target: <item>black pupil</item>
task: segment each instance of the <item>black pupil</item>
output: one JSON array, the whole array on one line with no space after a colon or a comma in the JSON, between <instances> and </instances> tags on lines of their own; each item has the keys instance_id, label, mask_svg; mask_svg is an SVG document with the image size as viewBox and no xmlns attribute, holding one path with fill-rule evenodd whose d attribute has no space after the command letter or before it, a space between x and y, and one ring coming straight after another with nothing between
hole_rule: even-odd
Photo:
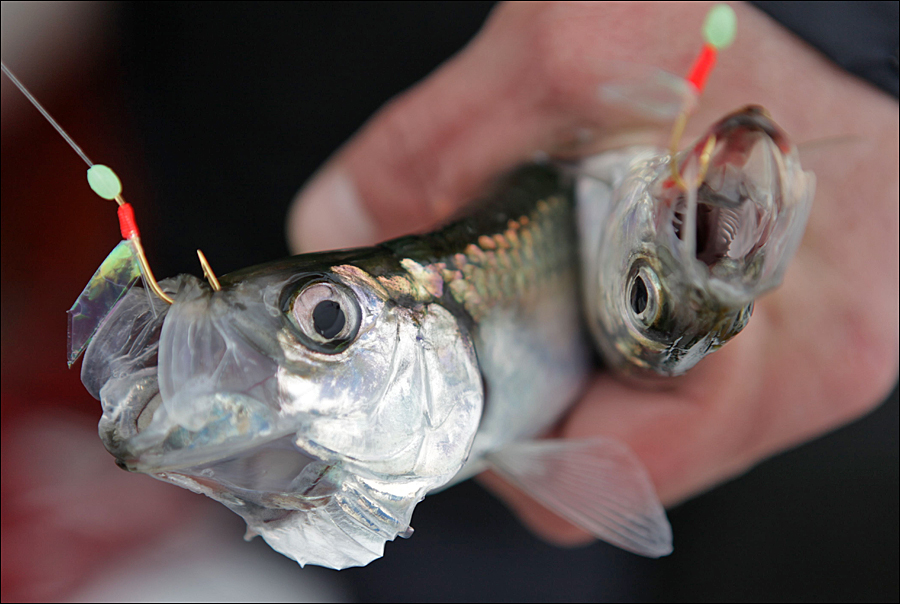
<instances>
[{"instance_id":1,"label":"black pupil","mask_svg":"<svg viewBox=\"0 0 900 604\"><path fill-rule=\"evenodd\" d=\"M346 322L345 315L338 303L334 301L327 300L318 303L313 312L313 326L318 334L327 339L332 339L340 333Z\"/></svg>"},{"instance_id":2,"label":"black pupil","mask_svg":"<svg viewBox=\"0 0 900 604\"><path fill-rule=\"evenodd\" d=\"M646 308L648 301L648 292L646 286L642 277L638 276L633 285L631 292L631 303L633 311L637 314L641 314Z\"/></svg>"}]
</instances>

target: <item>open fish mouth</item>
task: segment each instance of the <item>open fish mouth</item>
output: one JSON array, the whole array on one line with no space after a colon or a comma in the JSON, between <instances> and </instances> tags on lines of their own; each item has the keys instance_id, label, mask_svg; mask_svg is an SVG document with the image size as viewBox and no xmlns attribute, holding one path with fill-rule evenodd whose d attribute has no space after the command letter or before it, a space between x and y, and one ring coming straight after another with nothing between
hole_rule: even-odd
<instances>
[{"instance_id":1,"label":"open fish mouth","mask_svg":"<svg viewBox=\"0 0 900 604\"><path fill-rule=\"evenodd\" d=\"M261 535L272 547L304 564L309 561L336 568L365 564L382 555L385 541L411 534L409 524L413 508L431 489L446 483L464 464L480 417L483 392L473 351L452 314L440 307L412 310L379 301L375 293L363 294L378 321L359 335L356 355L312 351L298 339L282 304L307 283L298 284L295 269L290 261L234 280L223 277L224 289L215 292L194 277L184 276L160 282L175 300L169 307L136 287L128 292L100 327L86 350L82 368L83 383L102 403L100 437L121 466L216 499L247 520L249 535ZM350 292L350 284L370 277L355 267L338 267L346 273L341 291ZM323 367L344 373L349 379L335 380ZM393 364L400 350L408 362ZM382 381L360 378L377 375ZM426 386L423 376L433 376Z\"/></svg>"},{"instance_id":2,"label":"open fish mouth","mask_svg":"<svg viewBox=\"0 0 900 604\"><path fill-rule=\"evenodd\" d=\"M736 307L748 304L763 292L777 286L800 241L811 206L813 175L802 171L796 150L783 131L760 106L749 106L728 116L716 124L691 148L677 159L678 170L686 182L699 184L684 191L674 186L671 177L662 186L668 189L668 203L663 204L662 223L668 222L668 245L677 251L686 270L688 280L698 287L710 290L723 305ZM708 152L708 163L704 174L700 158Z\"/></svg>"},{"instance_id":3,"label":"open fish mouth","mask_svg":"<svg viewBox=\"0 0 900 604\"><path fill-rule=\"evenodd\" d=\"M168 305L137 287L128 292L99 327L86 350L81 370L82 381L88 391L101 402L103 414L99 426L99 434L104 445L115 458L118 465L126 469L134 469L135 456L130 452L129 441L148 425L161 401L158 383L158 348L162 326L169 309ZM170 290L178 286L172 279L163 284Z\"/></svg>"},{"instance_id":4,"label":"open fish mouth","mask_svg":"<svg viewBox=\"0 0 900 604\"><path fill-rule=\"evenodd\" d=\"M280 490L289 486L286 476L293 470L295 479L314 459L291 443L291 430L278 426L276 406L258 396L267 392L264 388L222 391L215 387L223 381L216 381L203 362L194 361L182 372L186 360L165 345L164 331L178 328L187 318L193 326L199 324L191 299L182 306L168 307L135 288L125 297L101 327L91 344L82 367L83 381L90 391L101 400L103 411L99 431L104 445L123 469L153 474L176 472L213 479L244 489L272 488ZM235 343L217 340L214 333L205 333L206 348L200 351L201 360L210 355L216 368L227 365L222 358ZM241 371L241 376L256 385L274 380L275 368L255 357L252 365L260 372ZM274 457L280 460L272 464L280 469L263 481L253 478L252 467L262 467ZM174 290L191 285L189 276L163 283ZM251 468L239 477L238 467Z\"/></svg>"},{"instance_id":5,"label":"open fish mouth","mask_svg":"<svg viewBox=\"0 0 900 604\"><path fill-rule=\"evenodd\" d=\"M647 377L680 375L740 332L747 325L755 298L778 286L801 240L814 194L814 175L801 169L798 153L781 129L762 107L749 106L723 117L690 147L674 155L657 148L632 148L590 164L579 186L579 212L585 216L607 216L602 231L584 236L587 262L584 277L589 324L606 361L626 373Z\"/></svg>"},{"instance_id":6,"label":"open fish mouth","mask_svg":"<svg viewBox=\"0 0 900 604\"><path fill-rule=\"evenodd\" d=\"M118 464L128 470L155 474L160 472L179 471L244 456L250 450L258 451L274 441L292 437L290 432L276 433L276 418L265 404L240 393L218 393L194 398L192 404L196 416L202 419L193 426L189 419L172 419L172 414L157 389L155 395L151 389L136 384L132 410L126 414L120 414L120 420L101 426L101 436L109 451L116 456ZM304 465L312 459L291 445L297 456L305 459ZM146 399L142 402L135 397L142 395Z\"/></svg>"},{"instance_id":7,"label":"open fish mouth","mask_svg":"<svg viewBox=\"0 0 900 604\"><path fill-rule=\"evenodd\" d=\"M110 421L105 415L100 427L101 440L123 469L155 475L169 480L175 474L190 478L204 485L212 491L241 493L243 499L260 503L278 494L285 495L306 493L322 478L324 465L295 446L293 433L281 434L275 433L262 403L240 395L216 395L208 401L210 420L195 430L179 425L160 434L160 426L167 426L166 410L159 392L141 383L135 383L128 413L119 414L118 421Z\"/></svg>"}]
</instances>

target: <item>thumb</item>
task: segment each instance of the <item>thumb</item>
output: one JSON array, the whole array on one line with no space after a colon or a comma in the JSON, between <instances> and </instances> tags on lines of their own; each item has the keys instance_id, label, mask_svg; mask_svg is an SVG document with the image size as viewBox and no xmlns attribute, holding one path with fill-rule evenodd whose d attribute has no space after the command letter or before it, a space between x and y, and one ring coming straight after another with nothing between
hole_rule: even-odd
<instances>
[{"instance_id":1,"label":"thumb","mask_svg":"<svg viewBox=\"0 0 900 604\"><path fill-rule=\"evenodd\" d=\"M387 238L420 231L446 219L475 195L487 180L542 151L553 154L572 151L590 132L596 136L602 128L596 90L603 77L598 57L608 54L607 46L635 43L610 37L598 40L592 24L617 12L636 23L635 27L655 27L628 14L631 8L584 5L557 5L505 4L496 9L478 36L464 49L430 77L380 110L313 178L297 196L288 217L288 241L295 252L368 245Z\"/></svg>"},{"instance_id":2,"label":"thumb","mask_svg":"<svg viewBox=\"0 0 900 604\"><path fill-rule=\"evenodd\" d=\"M485 178L526 158L530 150L539 149L541 125L535 124L536 101L534 87L522 86L516 54L499 55L493 52L497 11L474 42L430 77L380 110L312 179L298 194L288 218L288 241L295 252L371 244L390 237L421 230L453 213Z\"/></svg>"}]
</instances>

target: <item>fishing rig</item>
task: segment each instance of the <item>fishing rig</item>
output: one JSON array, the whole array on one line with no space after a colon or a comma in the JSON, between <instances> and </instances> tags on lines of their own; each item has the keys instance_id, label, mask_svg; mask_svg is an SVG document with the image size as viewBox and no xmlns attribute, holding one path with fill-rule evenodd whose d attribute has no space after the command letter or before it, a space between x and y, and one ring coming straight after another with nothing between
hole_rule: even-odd
<instances>
[{"instance_id":1,"label":"fishing rig","mask_svg":"<svg viewBox=\"0 0 900 604\"><path fill-rule=\"evenodd\" d=\"M141 240L132 206L122 197L122 184L116 173L106 165L94 163L9 69L4 63L0 63L3 72L59 133L88 166L87 179L90 187L100 198L116 201L121 235L123 239L113 250L102 263L68 312L68 365L71 367L87 346L99 326L116 304L135 283L139 277L143 279L147 289L167 304L172 304L173 300L161 287L155 277L147 259ZM217 291L221 289L219 282L202 251L198 249L197 253L204 273L212 288Z\"/></svg>"},{"instance_id":2,"label":"fishing rig","mask_svg":"<svg viewBox=\"0 0 900 604\"><path fill-rule=\"evenodd\" d=\"M732 44L736 33L736 17L732 8L725 4L716 4L707 14L702 29L704 43L685 79L689 85L695 101L702 94L709 76L716 63L719 50L726 48ZM705 142L699 160L699 168L695 182L692 186L685 182L674 160L682 136L691 112L697 102L685 102L673 126L668 152L673 159L670 163L672 180L684 191L697 188L702 182L709 164L710 156L717 139L713 134Z\"/></svg>"},{"instance_id":3,"label":"fishing rig","mask_svg":"<svg viewBox=\"0 0 900 604\"><path fill-rule=\"evenodd\" d=\"M122 240L103 261L68 312L68 366L72 366L85 349L100 326L119 301L133 286L142 277L148 291L170 306L174 301L158 283L148 262L142 243L132 207L123 197L121 181L113 170L106 165L93 163L83 151L9 69L0 61L3 72L88 165L87 180L92 190L102 198L116 202ZM705 41L685 79L687 91L673 126L669 146L672 182L686 192L696 191L703 179L716 141L715 136L710 136L704 143L693 184L685 182L675 158L681 138L689 118L716 62L719 51L730 46L734 39L736 30L736 17L732 8L725 4L717 4L708 12L701 30ZM203 252L198 249L197 253L204 275L214 291L220 291L221 287ZM155 312L154 304L149 307Z\"/></svg>"}]
</instances>

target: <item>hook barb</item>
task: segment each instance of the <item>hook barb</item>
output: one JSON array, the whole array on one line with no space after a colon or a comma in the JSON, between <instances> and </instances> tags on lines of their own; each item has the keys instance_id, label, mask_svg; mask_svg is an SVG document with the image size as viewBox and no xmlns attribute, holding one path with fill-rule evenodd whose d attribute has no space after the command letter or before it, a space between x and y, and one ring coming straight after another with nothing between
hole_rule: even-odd
<instances>
[{"instance_id":1,"label":"hook barb","mask_svg":"<svg viewBox=\"0 0 900 604\"><path fill-rule=\"evenodd\" d=\"M221 286L216 276L212 270L205 256L202 251L198 249L197 252L198 257L203 270L204 275L209 282L214 291L221 291Z\"/></svg>"}]
</instances>

